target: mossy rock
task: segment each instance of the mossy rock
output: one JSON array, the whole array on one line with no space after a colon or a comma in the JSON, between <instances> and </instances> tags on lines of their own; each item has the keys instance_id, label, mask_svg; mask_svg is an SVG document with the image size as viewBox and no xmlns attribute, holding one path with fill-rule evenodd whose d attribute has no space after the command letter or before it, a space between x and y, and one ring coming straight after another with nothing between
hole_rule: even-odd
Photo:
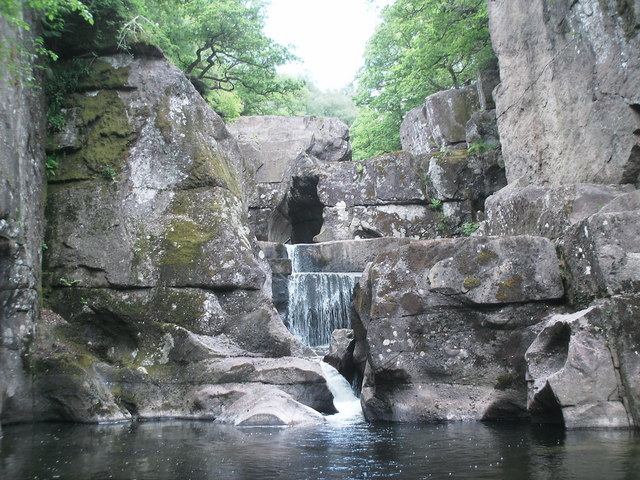
<instances>
[{"instance_id":1,"label":"mossy rock","mask_svg":"<svg viewBox=\"0 0 640 480\"><path fill-rule=\"evenodd\" d=\"M77 85L77 91L131 88L127 86L130 71L130 67L123 67L115 68L106 61L97 60L91 62L91 68L86 76L81 77Z\"/></svg>"},{"instance_id":2,"label":"mossy rock","mask_svg":"<svg viewBox=\"0 0 640 480\"><path fill-rule=\"evenodd\" d=\"M498 301L505 302L514 301L514 300L522 297L522 275L516 274L498 285L498 290L495 296Z\"/></svg>"},{"instance_id":3,"label":"mossy rock","mask_svg":"<svg viewBox=\"0 0 640 480\"><path fill-rule=\"evenodd\" d=\"M101 179L114 180L128 155L130 146L137 136L132 124L127 114L126 108L116 91L102 91L94 95L83 95L77 94L73 96L73 106L78 107L81 113L82 148L76 151L63 154L55 177L50 178L50 182L63 182L71 180Z\"/></svg>"},{"instance_id":4,"label":"mossy rock","mask_svg":"<svg viewBox=\"0 0 640 480\"><path fill-rule=\"evenodd\" d=\"M188 218L175 218L167 229L165 239L165 248L161 263L165 266L187 266L197 263L204 255L204 249L206 245L213 237L213 233L202 227L205 227Z\"/></svg>"},{"instance_id":5,"label":"mossy rock","mask_svg":"<svg viewBox=\"0 0 640 480\"><path fill-rule=\"evenodd\" d=\"M463 289L467 291L477 288L481 285L481 281L477 277L469 276L471 277L466 277L463 281Z\"/></svg>"}]
</instances>

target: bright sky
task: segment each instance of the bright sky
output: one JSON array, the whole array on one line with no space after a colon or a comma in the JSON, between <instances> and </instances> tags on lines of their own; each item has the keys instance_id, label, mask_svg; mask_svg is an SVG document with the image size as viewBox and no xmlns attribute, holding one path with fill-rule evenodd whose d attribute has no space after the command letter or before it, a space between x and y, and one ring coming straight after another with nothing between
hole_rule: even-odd
<instances>
[{"instance_id":1,"label":"bright sky","mask_svg":"<svg viewBox=\"0 0 640 480\"><path fill-rule=\"evenodd\" d=\"M266 35L283 45L290 46L295 54L302 59L303 63L292 64L279 68L281 74L304 75L322 90L339 89L348 85L354 78L356 72L363 64L363 54L366 43L373 33L378 21L378 10L369 0L271 0L265 30Z\"/></svg>"}]
</instances>

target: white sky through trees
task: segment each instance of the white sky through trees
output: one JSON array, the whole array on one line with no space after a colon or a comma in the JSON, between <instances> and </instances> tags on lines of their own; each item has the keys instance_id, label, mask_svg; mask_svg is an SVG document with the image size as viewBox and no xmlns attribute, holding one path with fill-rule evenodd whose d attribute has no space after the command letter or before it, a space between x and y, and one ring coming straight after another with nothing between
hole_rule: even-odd
<instances>
[{"instance_id":1,"label":"white sky through trees","mask_svg":"<svg viewBox=\"0 0 640 480\"><path fill-rule=\"evenodd\" d=\"M266 35L281 44L289 46L303 62L280 67L279 72L283 74L302 75L310 80L321 90L339 89L348 85L353 79L358 69L362 66L364 49L378 22L379 6L391 2L383 0L374 1L366 0L272 0L267 10Z\"/></svg>"}]
</instances>

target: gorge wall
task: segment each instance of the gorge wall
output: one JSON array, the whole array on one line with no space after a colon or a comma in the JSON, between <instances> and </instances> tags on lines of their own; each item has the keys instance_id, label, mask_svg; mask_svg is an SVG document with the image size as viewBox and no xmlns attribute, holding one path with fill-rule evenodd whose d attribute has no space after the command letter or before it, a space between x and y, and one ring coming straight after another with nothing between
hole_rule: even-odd
<instances>
[{"instance_id":1,"label":"gorge wall","mask_svg":"<svg viewBox=\"0 0 640 480\"><path fill-rule=\"evenodd\" d=\"M502 82L495 92L498 122L509 183L521 180L522 184L608 183L637 185L640 169L640 6L637 1L597 0L564 1L488 0L492 44L499 59Z\"/></svg>"},{"instance_id":2,"label":"gorge wall","mask_svg":"<svg viewBox=\"0 0 640 480\"><path fill-rule=\"evenodd\" d=\"M0 422L7 420L6 412L12 405L29 403L27 393L30 378L24 365L28 360L28 345L35 332L41 305L40 279L44 221L43 214L45 186L44 149L45 129L43 92L32 85L41 79L30 78L35 72L10 68L11 55L3 55L0 59L0 132L1 145L0 152L0 374ZM5 41L14 45L13 58L21 59L21 54L32 53L33 43L37 29L31 31L17 30L0 15L0 34ZM10 419L21 420L31 418L27 412ZM29 23L33 22L26 13L23 19Z\"/></svg>"},{"instance_id":3,"label":"gorge wall","mask_svg":"<svg viewBox=\"0 0 640 480\"><path fill-rule=\"evenodd\" d=\"M499 61L501 82L494 91L501 150L509 185L486 199L485 220L472 238L418 241L378 256L367 268L356 293L353 322L355 337L353 359L364 376L362 403L366 417L373 421L410 421L487 420L529 418L535 422L560 424L567 428L601 427L630 428L640 426L638 384L640 335L636 323L640 302L640 265L638 167L638 132L637 97L640 87L637 20L640 3L604 1L519 2L489 0L490 30ZM439 103L431 98L407 116L403 146L428 151L460 148L461 134L444 137L428 107Z\"/></svg>"},{"instance_id":4,"label":"gorge wall","mask_svg":"<svg viewBox=\"0 0 640 480\"><path fill-rule=\"evenodd\" d=\"M79 82L63 102L64 126L48 136L47 159L52 159L44 212L45 181L44 107L39 89L33 96L14 78L3 78L2 105L2 178L1 258L2 266L2 365L0 397L3 423L31 420L65 420L89 422L168 417L199 418L234 424L288 424L324 421L320 412L334 412L332 397L318 364L306 357L311 353L286 330L271 301L271 274L248 223L245 193L253 179L236 144L220 117L210 109L181 71L169 63L156 47L136 44L130 52L78 58L61 67L82 71ZM43 274L39 268L44 248Z\"/></svg>"},{"instance_id":5,"label":"gorge wall","mask_svg":"<svg viewBox=\"0 0 640 480\"><path fill-rule=\"evenodd\" d=\"M272 279L281 282L292 271L281 245L256 241L323 243L299 248L309 256L310 271L363 271L352 307L353 335L342 332L350 355L338 357L363 379L362 406L369 421L533 420L573 427L637 427L640 423L640 330L636 325L640 309L639 81L638 2L606 0L552 1L489 0L491 32L500 66L500 83L490 96L496 73L479 77L478 86L438 93L407 114L401 135L404 151L351 163L347 128L337 119L252 117L229 127L209 108L183 74L150 45L137 45L128 53L108 53L75 61L86 73L64 102L65 125L47 141L47 155L58 164L49 177L45 206L44 110L41 93L30 94L20 78L2 77L0 177L0 328L0 418L3 423L31 420L105 421L165 417L198 418L239 425L323 422L320 412L333 412L331 396L319 366L308 358L312 353L287 331L273 303ZM25 42L7 24L0 24L3 35ZM484 222L472 237L463 226Z\"/></svg>"}]
</instances>

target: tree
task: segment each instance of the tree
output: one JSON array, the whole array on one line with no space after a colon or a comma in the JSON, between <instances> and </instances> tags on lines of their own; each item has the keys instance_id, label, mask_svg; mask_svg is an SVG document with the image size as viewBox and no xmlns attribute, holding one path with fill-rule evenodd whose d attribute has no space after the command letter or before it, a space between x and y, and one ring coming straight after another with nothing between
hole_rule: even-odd
<instances>
[{"instance_id":1,"label":"tree","mask_svg":"<svg viewBox=\"0 0 640 480\"><path fill-rule=\"evenodd\" d=\"M92 24L93 18L87 6L79 0L0 0L0 16L17 29L31 31L31 25L25 20L24 11L30 8L36 16L41 18L45 28L45 33L57 31L62 28L64 16L74 11L85 22ZM48 58L55 61L58 57L54 52L44 46L44 39L38 35L33 35L33 45L23 45L6 38L0 38L0 63L2 67L0 71L0 79L7 73L16 76L24 81L26 85L34 85L35 79L33 73L33 69L39 57Z\"/></svg>"},{"instance_id":2,"label":"tree","mask_svg":"<svg viewBox=\"0 0 640 480\"><path fill-rule=\"evenodd\" d=\"M398 0L382 10L382 22L368 43L364 66L357 75L356 104L377 113L368 112L357 121L352 130L354 146L354 156L358 156L356 144L365 142L361 138L373 138L376 131L391 131L397 139L402 116L409 110L421 104L428 95L444 89L461 87L475 78L477 70L485 65L494 57L489 37L487 8L484 0ZM386 149L399 144L399 139L385 141ZM381 121L385 127L374 125ZM384 151L374 151L378 154Z\"/></svg>"},{"instance_id":3,"label":"tree","mask_svg":"<svg viewBox=\"0 0 640 480\"><path fill-rule=\"evenodd\" d=\"M218 93L209 96L214 108L223 104L230 105L233 96L237 97L243 105L243 112L250 110L273 95L280 95L301 89L302 82L277 76L276 67L296 59L287 49L263 34L265 1L258 0L131 0L139 14L123 27L124 33L129 28L133 31L138 27L149 35L151 41L158 44L164 51L201 89L234 92L231 96ZM225 101L216 105L221 98Z\"/></svg>"}]
</instances>

